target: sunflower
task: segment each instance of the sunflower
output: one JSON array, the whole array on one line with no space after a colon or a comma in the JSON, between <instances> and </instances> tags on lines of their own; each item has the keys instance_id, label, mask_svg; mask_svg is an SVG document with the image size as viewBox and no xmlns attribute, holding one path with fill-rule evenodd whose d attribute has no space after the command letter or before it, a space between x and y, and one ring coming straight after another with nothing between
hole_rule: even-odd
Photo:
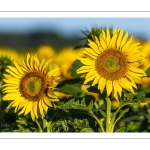
<instances>
[{"instance_id":1,"label":"sunflower","mask_svg":"<svg viewBox=\"0 0 150 150\"><path fill-rule=\"evenodd\" d=\"M43 59L43 58L50 59L55 55L55 51L52 47L48 46L44 45L46 46L40 46L37 51L37 54L38 58Z\"/></svg>"},{"instance_id":2,"label":"sunflower","mask_svg":"<svg viewBox=\"0 0 150 150\"><path fill-rule=\"evenodd\" d=\"M145 56L145 58L142 62L143 64L139 67L145 71L150 67L150 41L147 42L143 43L141 51L143 56Z\"/></svg>"},{"instance_id":3,"label":"sunflower","mask_svg":"<svg viewBox=\"0 0 150 150\"><path fill-rule=\"evenodd\" d=\"M6 66L11 65L12 65L13 61L13 60L18 61L20 60L19 54L17 53L18 52L13 49L7 48L0 48L0 69L3 69L4 68L5 70Z\"/></svg>"},{"instance_id":4,"label":"sunflower","mask_svg":"<svg viewBox=\"0 0 150 150\"><path fill-rule=\"evenodd\" d=\"M124 36L124 30L122 29L120 30L114 29L112 37L110 34L110 30L107 28L105 32L103 29L99 36L99 40L96 36L91 36L93 37L93 41L88 39L88 43L89 47L85 48L83 55L79 58L78 58L84 66L80 67L77 71L77 73L81 73L86 74L84 84L87 84L88 82L92 82L91 85L93 86L97 84L98 84L98 88L102 94L106 86L107 96L108 97L112 92L114 97L114 98L118 100L118 93L121 97L122 93L122 88L123 88L133 93L134 93L133 87L137 88L135 83L133 79L135 78L140 79L141 77L146 75L144 71L140 69L139 68L140 63L143 58L141 55L141 51L140 50L141 46L138 45L141 43L137 43L131 44L132 40L133 37L129 38L128 37L128 32L126 32Z\"/></svg>"},{"instance_id":5,"label":"sunflower","mask_svg":"<svg viewBox=\"0 0 150 150\"><path fill-rule=\"evenodd\" d=\"M75 61L81 52L82 50L83 52L83 48L75 49L71 47L67 47L61 50L60 51L56 56L54 60L54 63L58 65L60 69L59 76L61 76L61 81L68 79L72 78L71 77L70 72L71 74L72 65Z\"/></svg>"},{"instance_id":6,"label":"sunflower","mask_svg":"<svg viewBox=\"0 0 150 150\"><path fill-rule=\"evenodd\" d=\"M15 112L19 111L19 115L22 114L26 115L31 112L31 116L33 121L39 117L39 116L43 118L47 112L48 108L48 106L52 107L52 102L58 101L57 97L53 94L53 89L57 84L58 77L54 75L56 71L57 72L59 68L50 68L51 64L51 60L47 61L44 59L40 62L36 55L32 56L29 55L31 54L27 54L27 58L23 61L23 66L19 65L18 63L14 61L14 66L16 67L8 66L7 70L5 71L9 74L4 74L5 79L3 79L5 84L1 87L3 87L3 93L7 93L1 98L5 101L8 101L13 100L9 105L7 108L8 109L12 107L15 107L14 113Z\"/></svg>"},{"instance_id":7,"label":"sunflower","mask_svg":"<svg viewBox=\"0 0 150 150\"><path fill-rule=\"evenodd\" d=\"M135 80L136 83L141 85L145 87L150 87L150 77L144 77L140 80Z\"/></svg>"}]
</instances>

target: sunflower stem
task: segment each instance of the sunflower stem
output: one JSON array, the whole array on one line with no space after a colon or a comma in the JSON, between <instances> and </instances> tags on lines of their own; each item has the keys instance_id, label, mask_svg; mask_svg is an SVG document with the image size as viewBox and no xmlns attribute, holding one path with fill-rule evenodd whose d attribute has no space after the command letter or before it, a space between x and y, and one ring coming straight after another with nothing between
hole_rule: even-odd
<instances>
[{"instance_id":1,"label":"sunflower stem","mask_svg":"<svg viewBox=\"0 0 150 150\"><path fill-rule=\"evenodd\" d=\"M0 89L0 109L1 111L2 99L2 94L1 87ZM0 87L2 86L2 81L0 81Z\"/></svg>"},{"instance_id":2,"label":"sunflower stem","mask_svg":"<svg viewBox=\"0 0 150 150\"><path fill-rule=\"evenodd\" d=\"M38 127L40 132L44 132L43 131L41 127L39 122L37 121L39 120L35 120L36 123Z\"/></svg>"},{"instance_id":3,"label":"sunflower stem","mask_svg":"<svg viewBox=\"0 0 150 150\"><path fill-rule=\"evenodd\" d=\"M2 99L2 95L0 90L0 109L1 111Z\"/></svg>"},{"instance_id":4,"label":"sunflower stem","mask_svg":"<svg viewBox=\"0 0 150 150\"><path fill-rule=\"evenodd\" d=\"M101 122L94 114L92 111L89 111L89 114L96 120L99 125L101 132L105 132Z\"/></svg>"},{"instance_id":5,"label":"sunflower stem","mask_svg":"<svg viewBox=\"0 0 150 150\"><path fill-rule=\"evenodd\" d=\"M111 121L111 102L110 98L107 97L106 100L106 132L112 132L111 129L112 126Z\"/></svg>"}]
</instances>

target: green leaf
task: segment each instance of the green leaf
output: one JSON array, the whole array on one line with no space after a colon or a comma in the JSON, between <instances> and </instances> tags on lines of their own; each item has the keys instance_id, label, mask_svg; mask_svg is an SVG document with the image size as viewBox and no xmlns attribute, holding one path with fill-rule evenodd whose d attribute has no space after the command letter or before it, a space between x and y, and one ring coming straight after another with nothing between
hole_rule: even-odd
<instances>
[{"instance_id":1,"label":"green leaf","mask_svg":"<svg viewBox=\"0 0 150 150\"><path fill-rule=\"evenodd\" d=\"M126 110L121 110L119 116L120 117L121 117L130 110L129 109L129 108L124 109Z\"/></svg>"},{"instance_id":2,"label":"green leaf","mask_svg":"<svg viewBox=\"0 0 150 150\"><path fill-rule=\"evenodd\" d=\"M100 92L97 87L98 86L91 86L87 89L88 91L89 92L93 92L100 93Z\"/></svg>"},{"instance_id":3,"label":"green leaf","mask_svg":"<svg viewBox=\"0 0 150 150\"><path fill-rule=\"evenodd\" d=\"M95 132L90 128L84 128L79 131L81 132Z\"/></svg>"},{"instance_id":4,"label":"green leaf","mask_svg":"<svg viewBox=\"0 0 150 150\"><path fill-rule=\"evenodd\" d=\"M145 96L145 94L140 93L136 94L128 93L124 93L123 96L123 100L121 100L121 106L128 104L138 103L143 102L147 102L148 100Z\"/></svg>"},{"instance_id":5,"label":"green leaf","mask_svg":"<svg viewBox=\"0 0 150 150\"><path fill-rule=\"evenodd\" d=\"M128 128L127 127L123 127L121 128L116 130L115 132L127 132L128 130Z\"/></svg>"},{"instance_id":6,"label":"green leaf","mask_svg":"<svg viewBox=\"0 0 150 150\"><path fill-rule=\"evenodd\" d=\"M43 129L47 127L48 125L48 123L46 119L42 119L43 121Z\"/></svg>"},{"instance_id":7,"label":"green leaf","mask_svg":"<svg viewBox=\"0 0 150 150\"><path fill-rule=\"evenodd\" d=\"M76 131L81 132L95 132L90 128L89 123L87 119L82 119L84 120L76 119L75 117L74 122L74 127Z\"/></svg>"},{"instance_id":8,"label":"green leaf","mask_svg":"<svg viewBox=\"0 0 150 150\"><path fill-rule=\"evenodd\" d=\"M112 124L115 124L119 121L122 116L129 111L129 108L124 109L126 110L120 110L120 113L117 119L115 119L116 115L117 115L117 111L114 113L111 121ZM114 122L115 122L116 123L114 123Z\"/></svg>"},{"instance_id":9,"label":"green leaf","mask_svg":"<svg viewBox=\"0 0 150 150\"><path fill-rule=\"evenodd\" d=\"M82 92L81 88L81 84L78 82L82 81L79 79L69 79L71 80L67 80L63 82L62 82L59 84L57 86L55 91L59 91L64 93L67 94L75 96L80 95Z\"/></svg>"},{"instance_id":10,"label":"green leaf","mask_svg":"<svg viewBox=\"0 0 150 150\"><path fill-rule=\"evenodd\" d=\"M147 77L150 77L150 66L146 71L145 73L147 74Z\"/></svg>"},{"instance_id":11,"label":"green leaf","mask_svg":"<svg viewBox=\"0 0 150 150\"><path fill-rule=\"evenodd\" d=\"M99 112L103 115L101 116L106 117L106 112L102 111L104 110L99 110Z\"/></svg>"},{"instance_id":12,"label":"green leaf","mask_svg":"<svg viewBox=\"0 0 150 150\"><path fill-rule=\"evenodd\" d=\"M82 74L78 74L76 73L77 69L79 69L83 64L79 61L81 60L76 60L72 65L71 73L71 77L75 78L79 78L81 75Z\"/></svg>"},{"instance_id":13,"label":"green leaf","mask_svg":"<svg viewBox=\"0 0 150 150\"><path fill-rule=\"evenodd\" d=\"M70 97L68 98L60 99L60 104L58 101L57 105L55 104L54 103L54 108L57 108L66 110L70 109L77 110L82 110L87 111L92 110L94 101L95 101L95 98L93 96L89 95L85 95L84 97Z\"/></svg>"}]
</instances>

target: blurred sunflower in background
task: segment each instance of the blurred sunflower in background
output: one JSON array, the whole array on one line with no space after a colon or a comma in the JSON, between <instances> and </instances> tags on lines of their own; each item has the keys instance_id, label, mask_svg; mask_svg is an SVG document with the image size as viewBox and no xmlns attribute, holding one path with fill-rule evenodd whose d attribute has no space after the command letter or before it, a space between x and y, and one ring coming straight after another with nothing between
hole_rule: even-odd
<instances>
[{"instance_id":1,"label":"blurred sunflower in background","mask_svg":"<svg viewBox=\"0 0 150 150\"><path fill-rule=\"evenodd\" d=\"M128 37L128 32L126 32L124 36L124 31L123 29L119 30L115 29L114 28L112 36L110 35L110 31L107 27L105 32L103 29L98 38L96 36L92 36L93 40L88 39L88 43L89 47L86 47L84 52L83 53L83 54L79 59L83 65L82 67L77 70L78 75L79 74L86 74L84 84L91 82L92 87L93 86L97 84L100 91L102 94L106 86L107 98L112 92L115 99L118 100L118 95L121 96L122 94L122 88L123 88L133 93L134 93L133 87L137 89L137 87L134 81L134 78L140 79L141 77L146 75L144 71L143 70L139 68L142 59L144 59L145 58L141 56L141 46L138 45L141 43L136 43L132 44L132 41L133 37L129 38Z\"/></svg>"},{"instance_id":2,"label":"blurred sunflower in background","mask_svg":"<svg viewBox=\"0 0 150 150\"><path fill-rule=\"evenodd\" d=\"M72 78L71 77L70 72L72 68L72 65L79 55L83 50L83 48L75 49L71 47L67 47L69 48L65 48L61 50L60 51L56 56L54 59L54 64L56 64L60 69L59 76L61 76L61 81L68 79Z\"/></svg>"},{"instance_id":3,"label":"blurred sunflower in background","mask_svg":"<svg viewBox=\"0 0 150 150\"><path fill-rule=\"evenodd\" d=\"M150 66L150 41L148 41L142 44L142 51L141 51L143 56L146 58L142 60L142 64L140 68L144 70L145 72Z\"/></svg>"},{"instance_id":4,"label":"blurred sunflower in background","mask_svg":"<svg viewBox=\"0 0 150 150\"><path fill-rule=\"evenodd\" d=\"M2 90L5 95L2 97L3 101L9 101L13 100L6 109L10 109L11 107L15 107L14 113L15 112L20 111L18 115L22 114L26 115L30 112L33 121L39 117L39 116L43 118L48 109L48 107L52 107L52 103L51 102L59 101L57 97L53 94L53 89L57 84L58 77L54 74L60 69L58 68L52 68L51 61L52 60L46 61L44 59L40 62L36 55L32 56L29 55L31 54L27 54L27 58L23 61L23 66L19 65L15 60L14 63L14 68L13 66L9 66L6 70L7 74L4 74L4 85L2 86L3 90Z\"/></svg>"},{"instance_id":5,"label":"blurred sunflower in background","mask_svg":"<svg viewBox=\"0 0 150 150\"><path fill-rule=\"evenodd\" d=\"M147 71L147 70L150 66L150 41L148 41L142 44L142 47L141 52L143 57L144 55L145 59L142 60L142 65L140 67L142 70ZM141 85L145 87L150 87L150 77L146 76L148 77L144 77L139 80L140 79L135 79L135 81L136 83Z\"/></svg>"},{"instance_id":6,"label":"blurred sunflower in background","mask_svg":"<svg viewBox=\"0 0 150 150\"><path fill-rule=\"evenodd\" d=\"M17 61L21 61L20 60L18 52L13 49L9 48L0 48L0 68L1 72L2 70L6 70L4 69L9 65L13 65L13 60Z\"/></svg>"},{"instance_id":7,"label":"blurred sunflower in background","mask_svg":"<svg viewBox=\"0 0 150 150\"><path fill-rule=\"evenodd\" d=\"M45 46L40 46L37 50L37 55L39 59L44 59L42 58L49 59L50 59L54 57L55 53L55 52L54 48L50 46L44 45Z\"/></svg>"}]
</instances>

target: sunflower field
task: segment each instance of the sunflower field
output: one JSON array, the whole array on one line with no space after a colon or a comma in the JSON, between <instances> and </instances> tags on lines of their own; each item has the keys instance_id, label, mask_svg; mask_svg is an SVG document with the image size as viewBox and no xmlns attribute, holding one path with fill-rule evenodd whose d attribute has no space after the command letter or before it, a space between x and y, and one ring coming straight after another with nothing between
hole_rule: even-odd
<instances>
[{"instance_id":1,"label":"sunflower field","mask_svg":"<svg viewBox=\"0 0 150 150\"><path fill-rule=\"evenodd\" d=\"M94 27L89 31L83 31L84 38L80 41L78 45L72 46L65 46L59 50L50 45L41 45L34 49L27 49L24 51L20 51L16 48L6 47L0 47L0 132L149 132L150 130L150 46L150 42L136 37L124 29L110 28L107 27L103 28Z\"/></svg>"}]
</instances>

